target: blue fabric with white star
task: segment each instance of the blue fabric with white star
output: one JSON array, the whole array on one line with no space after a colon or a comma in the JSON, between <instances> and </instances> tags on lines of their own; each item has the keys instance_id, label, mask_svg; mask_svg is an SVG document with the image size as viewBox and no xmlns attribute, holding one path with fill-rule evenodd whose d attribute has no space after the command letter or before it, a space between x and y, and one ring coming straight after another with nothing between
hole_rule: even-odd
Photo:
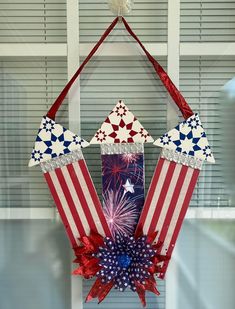
<instances>
[{"instance_id":1,"label":"blue fabric with white star","mask_svg":"<svg viewBox=\"0 0 235 309\"><path fill-rule=\"evenodd\" d=\"M114 240L110 238L106 237L104 241L105 246L100 248L97 256L100 260L99 264L103 268L97 273L97 277L101 279L102 283L114 282L114 287L120 291L124 291L128 286L132 291L136 291L136 287L134 282L137 281L144 284L146 279L150 278L150 274L147 269L152 265L151 259L156 253L152 246L146 241L146 236L143 236L136 239L132 236L122 235L116 235Z\"/></svg>"}]
</instances>

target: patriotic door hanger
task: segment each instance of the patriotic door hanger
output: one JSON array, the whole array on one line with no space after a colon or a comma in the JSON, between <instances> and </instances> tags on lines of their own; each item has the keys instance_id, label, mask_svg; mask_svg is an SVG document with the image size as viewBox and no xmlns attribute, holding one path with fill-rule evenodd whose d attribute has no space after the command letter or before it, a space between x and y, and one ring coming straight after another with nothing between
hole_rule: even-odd
<instances>
[{"instance_id":1,"label":"patriotic door hanger","mask_svg":"<svg viewBox=\"0 0 235 309\"><path fill-rule=\"evenodd\" d=\"M110 25L58 97L46 115L42 120L28 166L40 165L63 222L76 257L75 262L78 266L73 273L87 279L95 277L95 282L87 296L86 302L96 297L100 303L107 295L112 288L118 289L121 293L128 288L137 293L144 307L146 305L145 294L147 290L159 295L157 284L157 277L164 278L177 238L202 166L204 161L214 164L214 158L199 116L192 111L182 95L172 82L167 74L157 61L150 55L123 17L117 17ZM185 120L168 132L155 140L154 144L162 149L151 183L144 200L144 143L154 141L150 135L127 107L123 101L119 100L107 118L91 139L90 144L100 144L101 148L103 199L102 206L83 157L82 148L89 146L89 143L57 123L55 117L58 110L70 88L85 66L109 34L120 20L128 32L135 40L143 51L152 65L154 70L178 107Z\"/></svg>"}]
</instances>

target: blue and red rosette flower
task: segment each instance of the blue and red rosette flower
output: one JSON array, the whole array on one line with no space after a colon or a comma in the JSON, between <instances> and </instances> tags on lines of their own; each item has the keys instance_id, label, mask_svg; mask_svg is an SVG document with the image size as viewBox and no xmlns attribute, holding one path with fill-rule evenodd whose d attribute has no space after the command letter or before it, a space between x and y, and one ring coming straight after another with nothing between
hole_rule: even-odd
<instances>
[{"instance_id":1,"label":"blue and red rosette flower","mask_svg":"<svg viewBox=\"0 0 235 309\"><path fill-rule=\"evenodd\" d=\"M83 276L86 280L96 276L96 280L87 296L86 302L94 298L98 298L99 304L105 298L112 288L118 289L121 292L128 288L137 293L143 305L146 307L145 292L150 291L157 295L161 294L157 289L156 275L160 270L159 264L167 258L159 254L162 243L153 243L157 233L147 236L143 235L137 236L118 235L114 238L104 237L96 233L91 233L90 236L85 236L81 238L81 246L75 250L76 258L74 262L79 264L78 268L74 270L73 274Z\"/></svg>"}]
</instances>

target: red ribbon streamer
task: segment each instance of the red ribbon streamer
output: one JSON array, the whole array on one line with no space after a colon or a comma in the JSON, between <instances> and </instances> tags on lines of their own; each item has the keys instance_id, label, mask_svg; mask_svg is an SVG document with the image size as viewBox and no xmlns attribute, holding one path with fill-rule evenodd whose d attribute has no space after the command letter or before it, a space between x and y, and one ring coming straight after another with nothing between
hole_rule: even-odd
<instances>
[{"instance_id":1,"label":"red ribbon streamer","mask_svg":"<svg viewBox=\"0 0 235 309\"><path fill-rule=\"evenodd\" d=\"M96 279L95 283L94 284L89 292L89 293L86 298L86 302L87 302L95 298L98 298L99 303L102 302L107 295L109 293L113 286L113 282L110 282L105 284L100 281L100 279Z\"/></svg>"}]
</instances>

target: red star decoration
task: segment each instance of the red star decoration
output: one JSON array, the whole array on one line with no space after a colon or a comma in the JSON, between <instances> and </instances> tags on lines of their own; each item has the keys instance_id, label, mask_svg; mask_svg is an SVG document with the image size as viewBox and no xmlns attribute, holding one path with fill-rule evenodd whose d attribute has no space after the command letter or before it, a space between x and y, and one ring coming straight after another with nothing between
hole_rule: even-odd
<instances>
[{"instance_id":1,"label":"red star decoration","mask_svg":"<svg viewBox=\"0 0 235 309\"><path fill-rule=\"evenodd\" d=\"M116 107L115 113L119 116L122 117L126 115L127 109L121 102L122 101L119 101L120 105Z\"/></svg>"},{"instance_id":2,"label":"red star decoration","mask_svg":"<svg viewBox=\"0 0 235 309\"><path fill-rule=\"evenodd\" d=\"M106 136L105 131L103 131L99 130L96 134L95 136L97 139L97 141L102 141L100 142L104 141L107 135Z\"/></svg>"},{"instance_id":3,"label":"red star decoration","mask_svg":"<svg viewBox=\"0 0 235 309\"><path fill-rule=\"evenodd\" d=\"M141 127L139 134L140 132L141 137L144 137L146 142L148 136L150 136L148 132L142 127L142 129Z\"/></svg>"},{"instance_id":4,"label":"red star decoration","mask_svg":"<svg viewBox=\"0 0 235 309\"><path fill-rule=\"evenodd\" d=\"M133 143L134 141L132 137L139 133L133 130L132 131L133 122L127 124L121 119L119 123L119 125L112 125L112 127L114 131L108 135L114 139L114 143L126 143L126 141L121 140L118 138L116 138L118 134L115 132L119 131L119 128L126 128L126 130L129 130L128 135L130 135L130 136L127 140L128 143Z\"/></svg>"}]
</instances>

